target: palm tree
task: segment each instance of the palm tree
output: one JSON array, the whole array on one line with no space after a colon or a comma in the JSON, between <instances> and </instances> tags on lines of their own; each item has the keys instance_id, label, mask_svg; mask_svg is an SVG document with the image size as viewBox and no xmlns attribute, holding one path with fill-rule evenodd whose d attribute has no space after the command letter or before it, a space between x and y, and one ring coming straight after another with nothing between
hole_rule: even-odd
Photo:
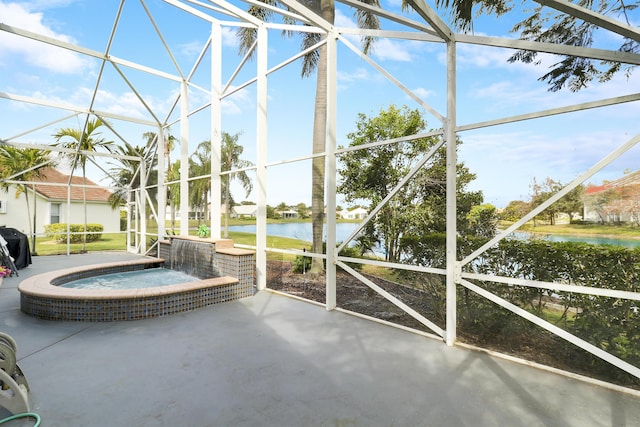
<instances>
[{"instance_id":1,"label":"palm tree","mask_svg":"<svg viewBox=\"0 0 640 427\"><path fill-rule=\"evenodd\" d=\"M244 168L252 165L252 163L246 160L240 159L244 149L243 145L238 145L239 133L233 135L223 132L222 136L221 159L221 171L230 171L235 168ZM230 207L232 200L230 188L231 180L238 179L246 193L245 198L252 192L252 183L249 177L245 171L240 172L232 173L225 175L224 184L225 219L224 230L224 237L228 239L228 234Z\"/></svg>"},{"instance_id":2,"label":"palm tree","mask_svg":"<svg viewBox=\"0 0 640 427\"><path fill-rule=\"evenodd\" d=\"M165 143L164 150L166 175L165 177L168 182L180 179L179 168L176 171L171 162L171 154L176 142L176 138L171 134L168 128L165 137ZM167 200L170 206L171 218L171 229L173 234L175 228L176 205L179 205L179 188L174 185L169 185L167 188ZM157 145L157 134L153 132L145 132L143 135L147 142L147 147ZM164 222L166 211L166 205L164 206L158 206L158 215ZM178 198L174 197L178 193Z\"/></svg>"},{"instance_id":3,"label":"palm tree","mask_svg":"<svg viewBox=\"0 0 640 427\"><path fill-rule=\"evenodd\" d=\"M190 171L189 175L193 177L200 176L206 177L190 181L189 194L190 202L190 206L194 207L197 211L201 210L203 214L198 216L198 226L200 226L201 220L207 218L207 205L208 195L211 188L211 181L210 177L211 171L211 146L210 141L203 141L198 146L196 150L189 159L189 167Z\"/></svg>"},{"instance_id":4,"label":"palm tree","mask_svg":"<svg viewBox=\"0 0 640 427\"><path fill-rule=\"evenodd\" d=\"M110 195L109 202L112 208L115 209L125 204L128 190L140 188L141 182L141 174L140 162L123 158L118 159L119 164L110 169L111 174L110 176L118 188ZM123 156L131 156L138 157L145 162L145 168L148 177L146 184L152 186L157 182L157 176L153 172L157 164L157 159L154 155L154 149L148 145L144 146L133 146L125 141L123 146L116 146L114 152ZM156 192L151 190L150 195L152 203L157 204L155 197Z\"/></svg>"},{"instance_id":5,"label":"palm tree","mask_svg":"<svg viewBox=\"0 0 640 427\"><path fill-rule=\"evenodd\" d=\"M244 146L238 144L239 133L233 135L223 132L222 135L221 158L221 171L230 171L235 168L243 168L253 165L248 161L240 158L243 152ZM223 198L225 206L225 214L224 237L228 238L228 222L230 205L232 204L232 197L230 189L230 184L232 180L237 178L246 192L245 198L252 192L252 184L251 180L245 171L241 171L228 174L227 173L222 181L223 191ZM208 140L200 143L192 158L195 157L194 162L197 166L194 172L194 177L211 173L211 142ZM205 182L198 187L194 187L194 193L199 193L205 196L205 205L206 207L206 196L210 190L210 180L198 180Z\"/></svg>"},{"instance_id":6,"label":"palm tree","mask_svg":"<svg viewBox=\"0 0 640 427\"><path fill-rule=\"evenodd\" d=\"M87 121L84 129L64 128L59 130L54 136L57 142L55 145L73 150L74 152L62 155L70 159L73 169L81 166L83 177L83 197L84 219L84 226L83 243L82 252L86 251L87 212L86 197L86 166L87 156L79 152L84 151L92 152L100 149L104 149L111 152L112 141L107 141L102 137L99 136L101 132L96 132L104 123L98 118Z\"/></svg>"},{"instance_id":7,"label":"palm tree","mask_svg":"<svg viewBox=\"0 0 640 427\"><path fill-rule=\"evenodd\" d=\"M326 43L303 57L301 77L308 77L317 69L317 80L313 132L313 154L325 152L326 138L327 110L327 72L326 68L327 60ZM323 253L324 193L324 182L325 174L323 157L314 157L312 161L312 225L313 233L312 252ZM335 19L335 0L313 0L304 4L333 26ZM239 45L240 53L247 53L254 43L256 38L256 29L248 27L238 29ZM375 14L356 8L355 15L360 28L373 29L379 28L379 20ZM302 39L302 49L307 49L322 40L325 36L319 33L301 33ZM248 13L265 21L272 19L273 11L254 5L248 8ZM324 270L323 259L313 257L310 273L319 273ZM363 52L367 55L375 38L365 35L362 39ZM278 0L260 0L264 3L273 6L278 5ZM364 0L365 4L379 6L379 0ZM291 22L291 18L284 17L285 22Z\"/></svg>"},{"instance_id":8,"label":"palm tree","mask_svg":"<svg viewBox=\"0 0 640 427\"><path fill-rule=\"evenodd\" d=\"M0 175L2 178L26 182L43 177L45 168L54 166L55 165L50 157L50 152L45 150L26 148L19 148L7 145L3 145L0 149ZM29 226L29 232L32 238L32 253L36 254L36 198L35 185L31 184L30 186L32 193L34 210L32 223L28 193L29 184L18 184L16 187L16 197L23 193L25 194L26 209ZM8 191L10 184L3 181L2 187L5 191Z\"/></svg>"},{"instance_id":9,"label":"palm tree","mask_svg":"<svg viewBox=\"0 0 640 427\"><path fill-rule=\"evenodd\" d=\"M594 47L601 39L593 34L599 30L600 24L594 20L583 20L580 15L559 11L548 11L545 4L540 3L527 12L523 20L514 25L511 32L519 35L522 40L586 47ZM556 62L547 73L538 79L547 83L550 91L559 91L565 87L574 92L584 89L595 80L601 83L610 81L614 74L623 71L628 77L636 66L613 61L604 61L578 56L560 55L563 59ZM446 10L456 28L463 31L473 31L473 19L484 15L493 15L499 17L513 10L514 4L508 0L436 0L435 4L438 8ZM602 0L597 2L589 1L580 1L575 4L606 16L612 16L625 22L627 26L634 26L632 17L635 9L639 6L637 1L625 2L621 0ZM509 63L519 61L529 64L539 64L538 52L530 50L518 50L508 59ZM636 53L640 48L639 40L626 37L617 37L615 42L620 43L618 51ZM410 6L403 0L403 10Z\"/></svg>"},{"instance_id":10,"label":"palm tree","mask_svg":"<svg viewBox=\"0 0 640 427\"><path fill-rule=\"evenodd\" d=\"M176 207L180 207L180 186L179 182L174 182L180 180L180 160L176 160L167 170L167 174L166 179L170 184L167 185L167 199L169 202L171 210L171 233L175 234Z\"/></svg>"}]
</instances>

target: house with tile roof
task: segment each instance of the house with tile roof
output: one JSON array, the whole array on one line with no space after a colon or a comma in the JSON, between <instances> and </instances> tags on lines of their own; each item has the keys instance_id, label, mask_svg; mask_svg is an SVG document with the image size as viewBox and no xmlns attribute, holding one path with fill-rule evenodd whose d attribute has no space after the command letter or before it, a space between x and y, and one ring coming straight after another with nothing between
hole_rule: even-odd
<instances>
[{"instance_id":1,"label":"house with tile roof","mask_svg":"<svg viewBox=\"0 0 640 427\"><path fill-rule=\"evenodd\" d=\"M584 209L584 219L588 221L604 223L631 223L640 224L640 171L636 171L616 180L607 182L601 185L590 185L586 187L583 197Z\"/></svg>"},{"instance_id":2,"label":"house with tile roof","mask_svg":"<svg viewBox=\"0 0 640 427\"><path fill-rule=\"evenodd\" d=\"M44 234L44 225L56 223L67 223L80 224L84 223L83 192L83 176L77 176L71 177L53 168L47 168L40 179L34 180L39 183L34 185L36 203L34 209L32 189L28 190L30 215L32 221L35 214L36 234ZM108 202L111 192L88 179L84 185L86 189L87 213L87 223L103 224L105 233L115 233L120 231L120 214L118 209L112 209ZM27 206L24 193L18 193L16 185L10 185L7 191L0 190L0 226L7 226L28 234L30 229L27 214Z\"/></svg>"}]
</instances>

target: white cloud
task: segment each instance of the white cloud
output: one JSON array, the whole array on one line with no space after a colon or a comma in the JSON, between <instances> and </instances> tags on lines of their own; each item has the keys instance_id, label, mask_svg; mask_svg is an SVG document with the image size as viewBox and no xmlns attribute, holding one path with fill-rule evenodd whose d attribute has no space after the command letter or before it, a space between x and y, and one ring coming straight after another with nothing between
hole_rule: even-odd
<instances>
[{"instance_id":1,"label":"white cloud","mask_svg":"<svg viewBox=\"0 0 640 427\"><path fill-rule=\"evenodd\" d=\"M478 176L472 188L484 191L485 199L500 206L517 199L526 200L530 192L530 185L534 177L540 180L548 177L567 184L594 165L626 140L623 132L607 131L573 133L560 135L552 131L547 131L544 125L536 131L521 130L517 131L493 132L461 136L463 141L458 156ZM604 173L614 178L621 176L626 167L634 167L637 154L629 152L605 171L587 180L589 182L600 182Z\"/></svg>"},{"instance_id":2,"label":"white cloud","mask_svg":"<svg viewBox=\"0 0 640 427\"><path fill-rule=\"evenodd\" d=\"M340 9L336 9L334 23L336 27L355 28L357 28L357 25L355 21L351 18L346 16Z\"/></svg>"},{"instance_id":3,"label":"white cloud","mask_svg":"<svg viewBox=\"0 0 640 427\"><path fill-rule=\"evenodd\" d=\"M239 43L235 28L227 27L222 27L222 42L224 46L231 47L237 47Z\"/></svg>"},{"instance_id":4,"label":"white cloud","mask_svg":"<svg viewBox=\"0 0 640 427\"><path fill-rule=\"evenodd\" d=\"M409 43L401 43L388 39L377 39L373 47L373 51L372 55L376 58L382 60L388 60L406 62L410 62L412 58L409 47L413 45Z\"/></svg>"},{"instance_id":5,"label":"white cloud","mask_svg":"<svg viewBox=\"0 0 640 427\"><path fill-rule=\"evenodd\" d=\"M362 68L358 68L350 72L338 71L338 81L341 83L356 83L366 81L371 79L371 76L367 69Z\"/></svg>"},{"instance_id":6,"label":"white cloud","mask_svg":"<svg viewBox=\"0 0 640 427\"><path fill-rule=\"evenodd\" d=\"M225 114L233 115L237 115L244 114L248 108L254 105L254 98L255 94L252 94L252 92L246 88L244 88L230 96L223 99L221 107ZM230 87L230 91L234 90Z\"/></svg>"},{"instance_id":7,"label":"white cloud","mask_svg":"<svg viewBox=\"0 0 640 427\"><path fill-rule=\"evenodd\" d=\"M196 40L198 41L193 41L186 43L180 44L178 47L181 54L186 57L191 58L196 58L201 52L204 45L202 41Z\"/></svg>"},{"instance_id":8,"label":"white cloud","mask_svg":"<svg viewBox=\"0 0 640 427\"><path fill-rule=\"evenodd\" d=\"M422 99L426 99L435 95L435 91L429 89L421 88L423 87L419 87L412 90L413 92L414 93Z\"/></svg>"},{"instance_id":9,"label":"white cloud","mask_svg":"<svg viewBox=\"0 0 640 427\"><path fill-rule=\"evenodd\" d=\"M382 61L386 60L406 62L411 61L411 51L420 46L421 48L424 44L419 44L407 42L399 42L389 39L376 39L372 47L371 56ZM351 18L344 15L340 9L336 9L335 26L341 28L358 28L356 21ZM361 43L360 36L354 35L343 35L353 44L359 47Z\"/></svg>"},{"instance_id":10,"label":"white cloud","mask_svg":"<svg viewBox=\"0 0 640 427\"><path fill-rule=\"evenodd\" d=\"M495 67L504 68L508 68L515 71L522 72L524 64L520 62L512 63L507 62L509 58L515 51L511 49L500 48L487 46L466 44L461 43L457 45L457 63L460 68L476 67L485 68ZM531 68L532 66L526 64L526 68Z\"/></svg>"},{"instance_id":11,"label":"white cloud","mask_svg":"<svg viewBox=\"0 0 640 427\"><path fill-rule=\"evenodd\" d=\"M26 63L58 73L75 74L87 73L87 67L91 66L90 61L85 60L79 55L70 51L4 32L0 32L0 58L4 58L10 55L20 55ZM0 3L0 15L5 24L69 43L75 42L72 37L55 32L43 22L43 13L30 11L26 6L30 4L8 3Z\"/></svg>"}]
</instances>

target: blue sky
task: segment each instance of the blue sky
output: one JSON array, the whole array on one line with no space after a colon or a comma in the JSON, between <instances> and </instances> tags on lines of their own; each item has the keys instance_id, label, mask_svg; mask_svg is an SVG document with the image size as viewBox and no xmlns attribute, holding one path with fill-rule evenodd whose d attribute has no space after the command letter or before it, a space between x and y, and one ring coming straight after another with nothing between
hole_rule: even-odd
<instances>
[{"instance_id":1,"label":"blue sky","mask_svg":"<svg viewBox=\"0 0 640 427\"><path fill-rule=\"evenodd\" d=\"M477 176L472 188L483 191L486 201L502 208L511 200L528 199L533 178L540 180L550 177L566 184L601 158L640 132L640 103L635 103L460 133L463 142L458 155ZM548 92L546 84L537 80L557 58L542 54L540 66L506 63L511 51L458 44L458 125L640 92L640 74L636 71L628 80L622 73L606 84L595 84L582 92ZM84 106L89 104L101 65L97 60L0 32L0 91ZM64 0L0 1L0 22L103 52L114 22L118 1ZM315 78L301 79L299 61L269 76L269 162L311 154L311 130ZM373 116L390 105L420 107L412 100L344 46L338 49L338 145L348 145L346 134L354 130L358 112ZM378 40L370 57L444 116L446 107L444 45L394 40ZM111 55L175 74L176 70L139 1L127 1L111 50ZM209 25L159 0L145 1L183 73L189 73L209 34ZM255 161L255 88L251 86L224 100L223 130L231 134L239 133L246 160ZM268 204L310 202L310 174L309 161L270 168L268 175ZM94 109L143 118L150 116L115 69L109 66L105 68ZM67 113L0 99L0 138L6 138L65 117ZM122 71L161 119L167 115L177 94L176 84L123 67ZM502 18L485 17L474 23L475 34L510 37L509 28L523 16L518 12ZM269 68L299 51L299 38L284 39L276 30L270 32ZM627 170L637 170L640 151L636 147L590 180L595 183L618 178ZM240 61L233 28L224 27L223 78L225 83ZM58 128L82 126L75 117L18 138L18 142L49 143ZM190 150L209 136L208 110L191 117ZM134 144L142 144L141 133L154 129L114 121L115 130ZM192 80L206 88L209 78L208 54ZM338 8L336 26L355 26L351 11ZM190 109L206 103L206 94L195 89L190 92ZM235 87L251 77L256 62L250 62L231 85ZM599 47L616 46L616 36L598 35ZM400 14L400 1L382 2L383 7ZM425 112L428 127L441 127L437 120ZM96 169L91 177L105 185L104 173ZM242 191L235 188L235 200L244 200ZM383 28L394 29L395 25L384 21ZM640 18L636 13L631 22L637 26ZM178 124L171 130L178 136ZM245 9L244 3L231 2ZM117 139L107 131L108 138Z\"/></svg>"}]
</instances>

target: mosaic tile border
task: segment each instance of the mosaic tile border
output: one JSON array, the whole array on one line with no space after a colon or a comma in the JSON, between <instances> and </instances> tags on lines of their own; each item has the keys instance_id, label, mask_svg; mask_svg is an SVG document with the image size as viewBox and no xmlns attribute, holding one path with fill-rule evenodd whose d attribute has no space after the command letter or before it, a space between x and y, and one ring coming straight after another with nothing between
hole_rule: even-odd
<instances>
[{"instance_id":1,"label":"mosaic tile border","mask_svg":"<svg viewBox=\"0 0 640 427\"><path fill-rule=\"evenodd\" d=\"M255 280L249 281L247 276L242 280L232 277L226 276L167 286L136 289L98 291L66 288L55 286L76 279L115 272L129 271L149 268L163 264L165 260L158 257L121 263L101 264L57 271L34 276L23 281L18 287L21 294L21 311L42 319L96 322L145 319L190 311L210 305L253 296Z\"/></svg>"}]
</instances>

